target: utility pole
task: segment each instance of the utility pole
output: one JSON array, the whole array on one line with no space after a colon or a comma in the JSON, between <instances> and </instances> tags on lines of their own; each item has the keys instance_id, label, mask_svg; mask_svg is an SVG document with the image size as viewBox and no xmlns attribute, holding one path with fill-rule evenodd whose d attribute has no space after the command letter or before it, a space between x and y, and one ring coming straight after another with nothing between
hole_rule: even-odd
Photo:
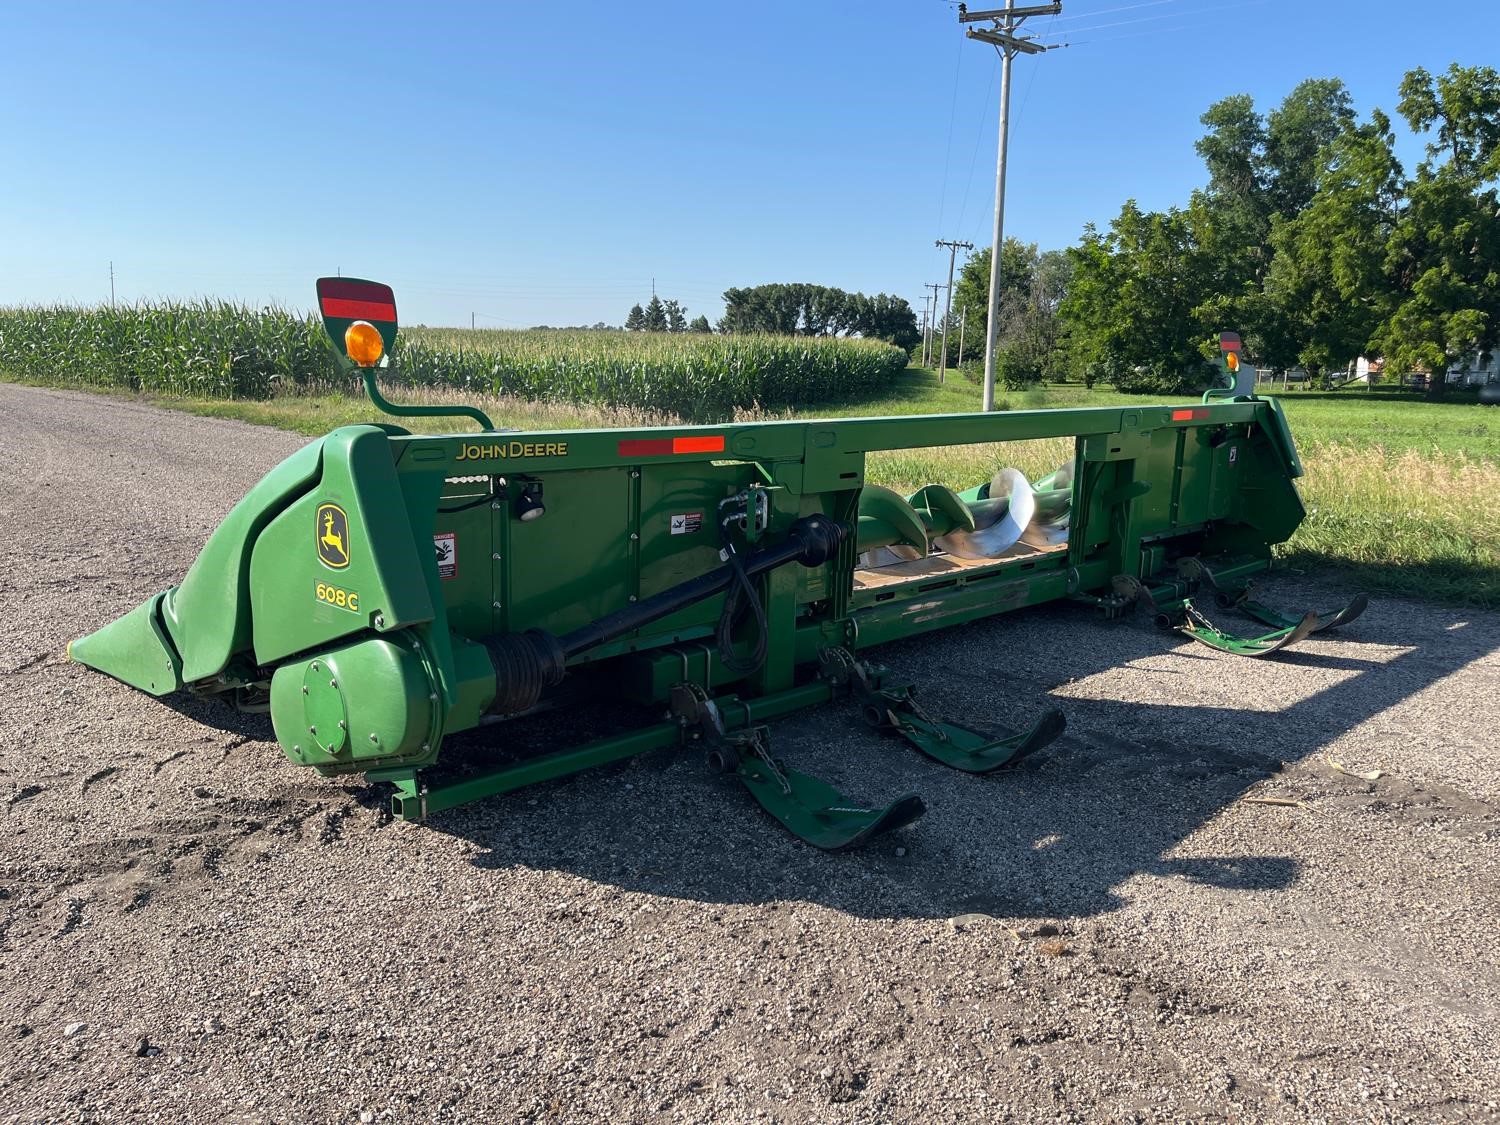
<instances>
[{"instance_id":1,"label":"utility pole","mask_svg":"<svg viewBox=\"0 0 1500 1125\"><path fill-rule=\"evenodd\" d=\"M1041 54L1050 48L1016 34L1025 19L1034 15L1056 15L1062 11L1061 0L1046 4L1017 7L1014 0L1007 0L1004 8L970 13L962 2L958 9L959 23L964 24L985 20L993 22L992 28L966 28L966 37L988 43L997 48L1002 60L1002 72L997 151L996 187L986 340L983 410L990 411L994 409L996 346L998 335L998 314L1001 267L1009 107L1011 80L1011 62L1016 54Z\"/></svg>"},{"instance_id":2,"label":"utility pole","mask_svg":"<svg viewBox=\"0 0 1500 1125\"><path fill-rule=\"evenodd\" d=\"M946 294L946 304L943 325L939 379L940 383L945 382L948 334L951 315L954 266L957 249L962 248L973 250L973 244L966 241L944 240L938 239L935 244L939 248L946 246L950 249L950 264Z\"/></svg>"},{"instance_id":3,"label":"utility pole","mask_svg":"<svg viewBox=\"0 0 1500 1125\"><path fill-rule=\"evenodd\" d=\"M115 289L115 282L112 259L109 263L109 274L111 297L111 308L114 309L116 304Z\"/></svg>"},{"instance_id":4,"label":"utility pole","mask_svg":"<svg viewBox=\"0 0 1500 1125\"><path fill-rule=\"evenodd\" d=\"M927 367L927 334L928 310L929 298L925 293L921 300L923 307L921 325L922 351L922 366Z\"/></svg>"},{"instance_id":5,"label":"utility pole","mask_svg":"<svg viewBox=\"0 0 1500 1125\"><path fill-rule=\"evenodd\" d=\"M924 283L925 287L931 290L931 314L928 320L928 327L926 351L924 361L924 366L931 367L932 338L935 334L936 322L937 294L942 287L940 283Z\"/></svg>"},{"instance_id":6,"label":"utility pole","mask_svg":"<svg viewBox=\"0 0 1500 1125\"><path fill-rule=\"evenodd\" d=\"M471 330L475 330L475 319L476 315L475 312L471 311Z\"/></svg>"},{"instance_id":7,"label":"utility pole","mask_svg":"<svg viewBox=\"0 0 1500 1125\"><path fill-rule=\"evenodd\" d=\"M960 369L962 365L966 321L967 305L961 311L961 318L959 338L959 345L957 362Z\"/></svg>"}]
</instances>

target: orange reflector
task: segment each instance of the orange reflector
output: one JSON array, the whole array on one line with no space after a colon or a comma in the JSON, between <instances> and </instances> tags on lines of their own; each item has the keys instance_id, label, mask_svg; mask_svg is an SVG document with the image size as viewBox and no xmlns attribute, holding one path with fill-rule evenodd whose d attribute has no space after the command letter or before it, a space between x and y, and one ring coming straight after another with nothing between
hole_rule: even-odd
<instances>
[{"instance_id":1,"label":"orange reflector","mask_svg":"<svg viewBox=\"0 0 1500 1125\"><path fill-rule=\"evenodd\" d=\"M372 367L378 364L384 352L384 343L380 332L367 321L359 320L350 324L345 333L345 346L349 358L360 367Z\"/></svg>"},{"instance_id":2,"label":"orange reflector","mask_svg":"<svg viewBox=\"0 0 1500 1125\"><path fill-rule=\"evenodd\" d=\"M1227 367L1230 372L1235 372L1239 369L1240 363L1238 352L1233 351L1229 351L1225 353L1225 358Z\"/></svg>"},{"instance_id":3,"label":"orange reflector","mask_svg":"<svg viewBox=\"0 0 1500 1125\"><path fill-rule=\"evenodd\" d=\"M672 439L672 453L691 453L722 452L725 448L725 438L721 435L708 436L680 437Z\"/></svg>"}]
</instances>

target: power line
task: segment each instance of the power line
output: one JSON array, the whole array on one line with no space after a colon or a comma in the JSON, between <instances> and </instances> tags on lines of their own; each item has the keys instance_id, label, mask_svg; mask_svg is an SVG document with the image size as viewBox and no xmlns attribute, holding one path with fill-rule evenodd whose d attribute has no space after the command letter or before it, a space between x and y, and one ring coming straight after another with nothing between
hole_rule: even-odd
<instances>
[{"instance_id":1,"label":"power line","mask_svg":"<svg viewBox=\"0 0 1500 1125\"><path fill-rule=\"evenodd\" d=\"M1090 11L1070 16L1059 15L1055 20L1063 22L1094 18L1098 16L1150 7L1160 6L1171 3L1179 3L1183 0L1142 0L1142 2L1135 3L1109 8Z\"/></svg>"},{"instance_id":2,"label":"power line","mask_svg":"<svg viewBox=\"0 0 1500 1125\"><path fill-rule=\"evenodd\" d=\"M1181 31L1187 31L1194 30L1194 25L1184 24L1173 27L1134 32L1100 38L1092 38L1068 41L1056 45L1061 48L1068 48L1092 45L1104 45L1128 39L1149 36L1163 36Z\"/></svg>"},{"instance_id":3,"label":"power line","mask_svg":"<svg viewBox=\"0 0 1500 1125\"><path fill-rule=\"evenodd\" d=\"M942 186L940 194L940 213L938 225L941 230L946 209L946 197L951 159L951 152L958 97L959 83L963 53L961 42L957 56L950 110L950 118L944 165Z\"/></svg>"},{"instance_id":4,"label":"power line","mask_svg":"<svg viewBox=\"0 0 1500 1125\"><path fill-rule=\"evenodd\" d=\"M1025 109L1029 101L1029 95L1035 82L1037 71L1033 70L1028 77L1026 88L1023 92L1021 103L1016 115L1016 122L1017 128L1024 117ZM1037 38L1045 40L1059 17L1055 13L1049 19L1045 29Z\"/></svg>"},{"instance_id":5,"label":"power line","mask_svg":"<svg viewBox=\"0 0 1500 1125\"><path fill-rule=\"evenodd\" d=\"M994 88L997 68L991 70L990 76L980 116L981 128L976 131L976 137L968 173L965 183L965 190L956 226L963 228L963 217L966 212L968 195L972 186L974 169L977 163L977 155L981 145L983 137L982 122L988 118L990 98Z\"/></svg>"},{"instance_id":6,"label":"power line","mask_svg":"<svg viewBox=\"0 0 1500 1125\"><path fill-rule=\"evenodd\" d=\"M1264 2L1262 0L1235 0L1235 2L1221 4L1206 8L1199 8L1186 11L1176 10L1167 13L1069 28L1057 33L1050 33L1041 37L1067 36L1100 30L1189 17L1194 15L1205 14L1241 8L1250 3Z\"/></svg>"}]
</instances>

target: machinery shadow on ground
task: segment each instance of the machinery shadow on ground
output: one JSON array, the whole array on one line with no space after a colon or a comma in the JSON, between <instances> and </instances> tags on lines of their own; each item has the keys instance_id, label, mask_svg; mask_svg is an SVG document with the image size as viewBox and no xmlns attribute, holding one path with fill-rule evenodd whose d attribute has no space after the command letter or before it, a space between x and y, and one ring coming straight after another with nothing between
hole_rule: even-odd
<instances>
[{"instance_id":1,"label":"machinery shadow on ground","mask_svg":"<svg viewBox=\"0 0 1500 1125\"><path fill-rule=\"evenodd\" d=\"M852 703L833 703L776 724L774 749L793 766L822 776L858 799L887 800L903 792L920 791L930 810L919 823L843 854L822 853L786 835L732 779L710 774L696 752L662 752L434 817L430 827L476 844L479 866L551 868L628 890L719 904L801 900L866 917L944 917L975 911L1017 917L1080 917L1117 908L1121 883L1144 874L1245 892L1284 889L1299 877L1297 860L1282 854L1170 857L1172 850L1257 784L1323 748L1343 733L1497 647L1493 629L1452 629L1473 615L1436 606L1421 639L1388 635L1378 609L1340 634L1337 654L1316 643L1287 661L1247 661L1190 647L1137 622L1106 625L1050 607L992 619L955 634L937 634L884 646L876 657L919 682L925 702L946 717L981 728L997 702L1014 702L1016 726L1052 702L1066 711L1070 726L1064 738L1015 770L980 778L947 770L895 740L881 739L858 724ZM1222 666L1237 694L1233 702L1194 702L1193 679L1155 666L1168 653ZM1315 674L1319 687L1279 707L1267 707L1268 686L1295 669ZM1106 699L1047 694L1110 669L1126 676ZM1295 830L1299 809L1265 807L1270 839ZM1037 655L1027 667L997 661L996 653Z\"/></svg>"}]
</instances>

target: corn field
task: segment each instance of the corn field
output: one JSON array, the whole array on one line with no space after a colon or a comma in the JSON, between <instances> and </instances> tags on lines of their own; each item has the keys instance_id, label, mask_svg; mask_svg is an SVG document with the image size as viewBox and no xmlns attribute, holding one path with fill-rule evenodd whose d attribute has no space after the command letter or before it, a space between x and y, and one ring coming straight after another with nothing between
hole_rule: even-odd
<instances>
[{"instance_id":1,"label":"corn field","mask_svg":"<svg viewBox=\"0 0 1500 1125\"><path fill-rule=\"evenodd\" d=\"M403 329L382 384L397 388L433 388L541 401L662 411L693 420L723 419L736 411L839 402L883 391L908 364L905 351L877 340L643 333L473 330ZM254 309L228 302L208 300L118 308L28 307L0 309L0 375L48 385L113 387L170 396L265 400L275 394L355 389L339 372L318 318L275 308Z\"/></svg>"}]
</instances>

